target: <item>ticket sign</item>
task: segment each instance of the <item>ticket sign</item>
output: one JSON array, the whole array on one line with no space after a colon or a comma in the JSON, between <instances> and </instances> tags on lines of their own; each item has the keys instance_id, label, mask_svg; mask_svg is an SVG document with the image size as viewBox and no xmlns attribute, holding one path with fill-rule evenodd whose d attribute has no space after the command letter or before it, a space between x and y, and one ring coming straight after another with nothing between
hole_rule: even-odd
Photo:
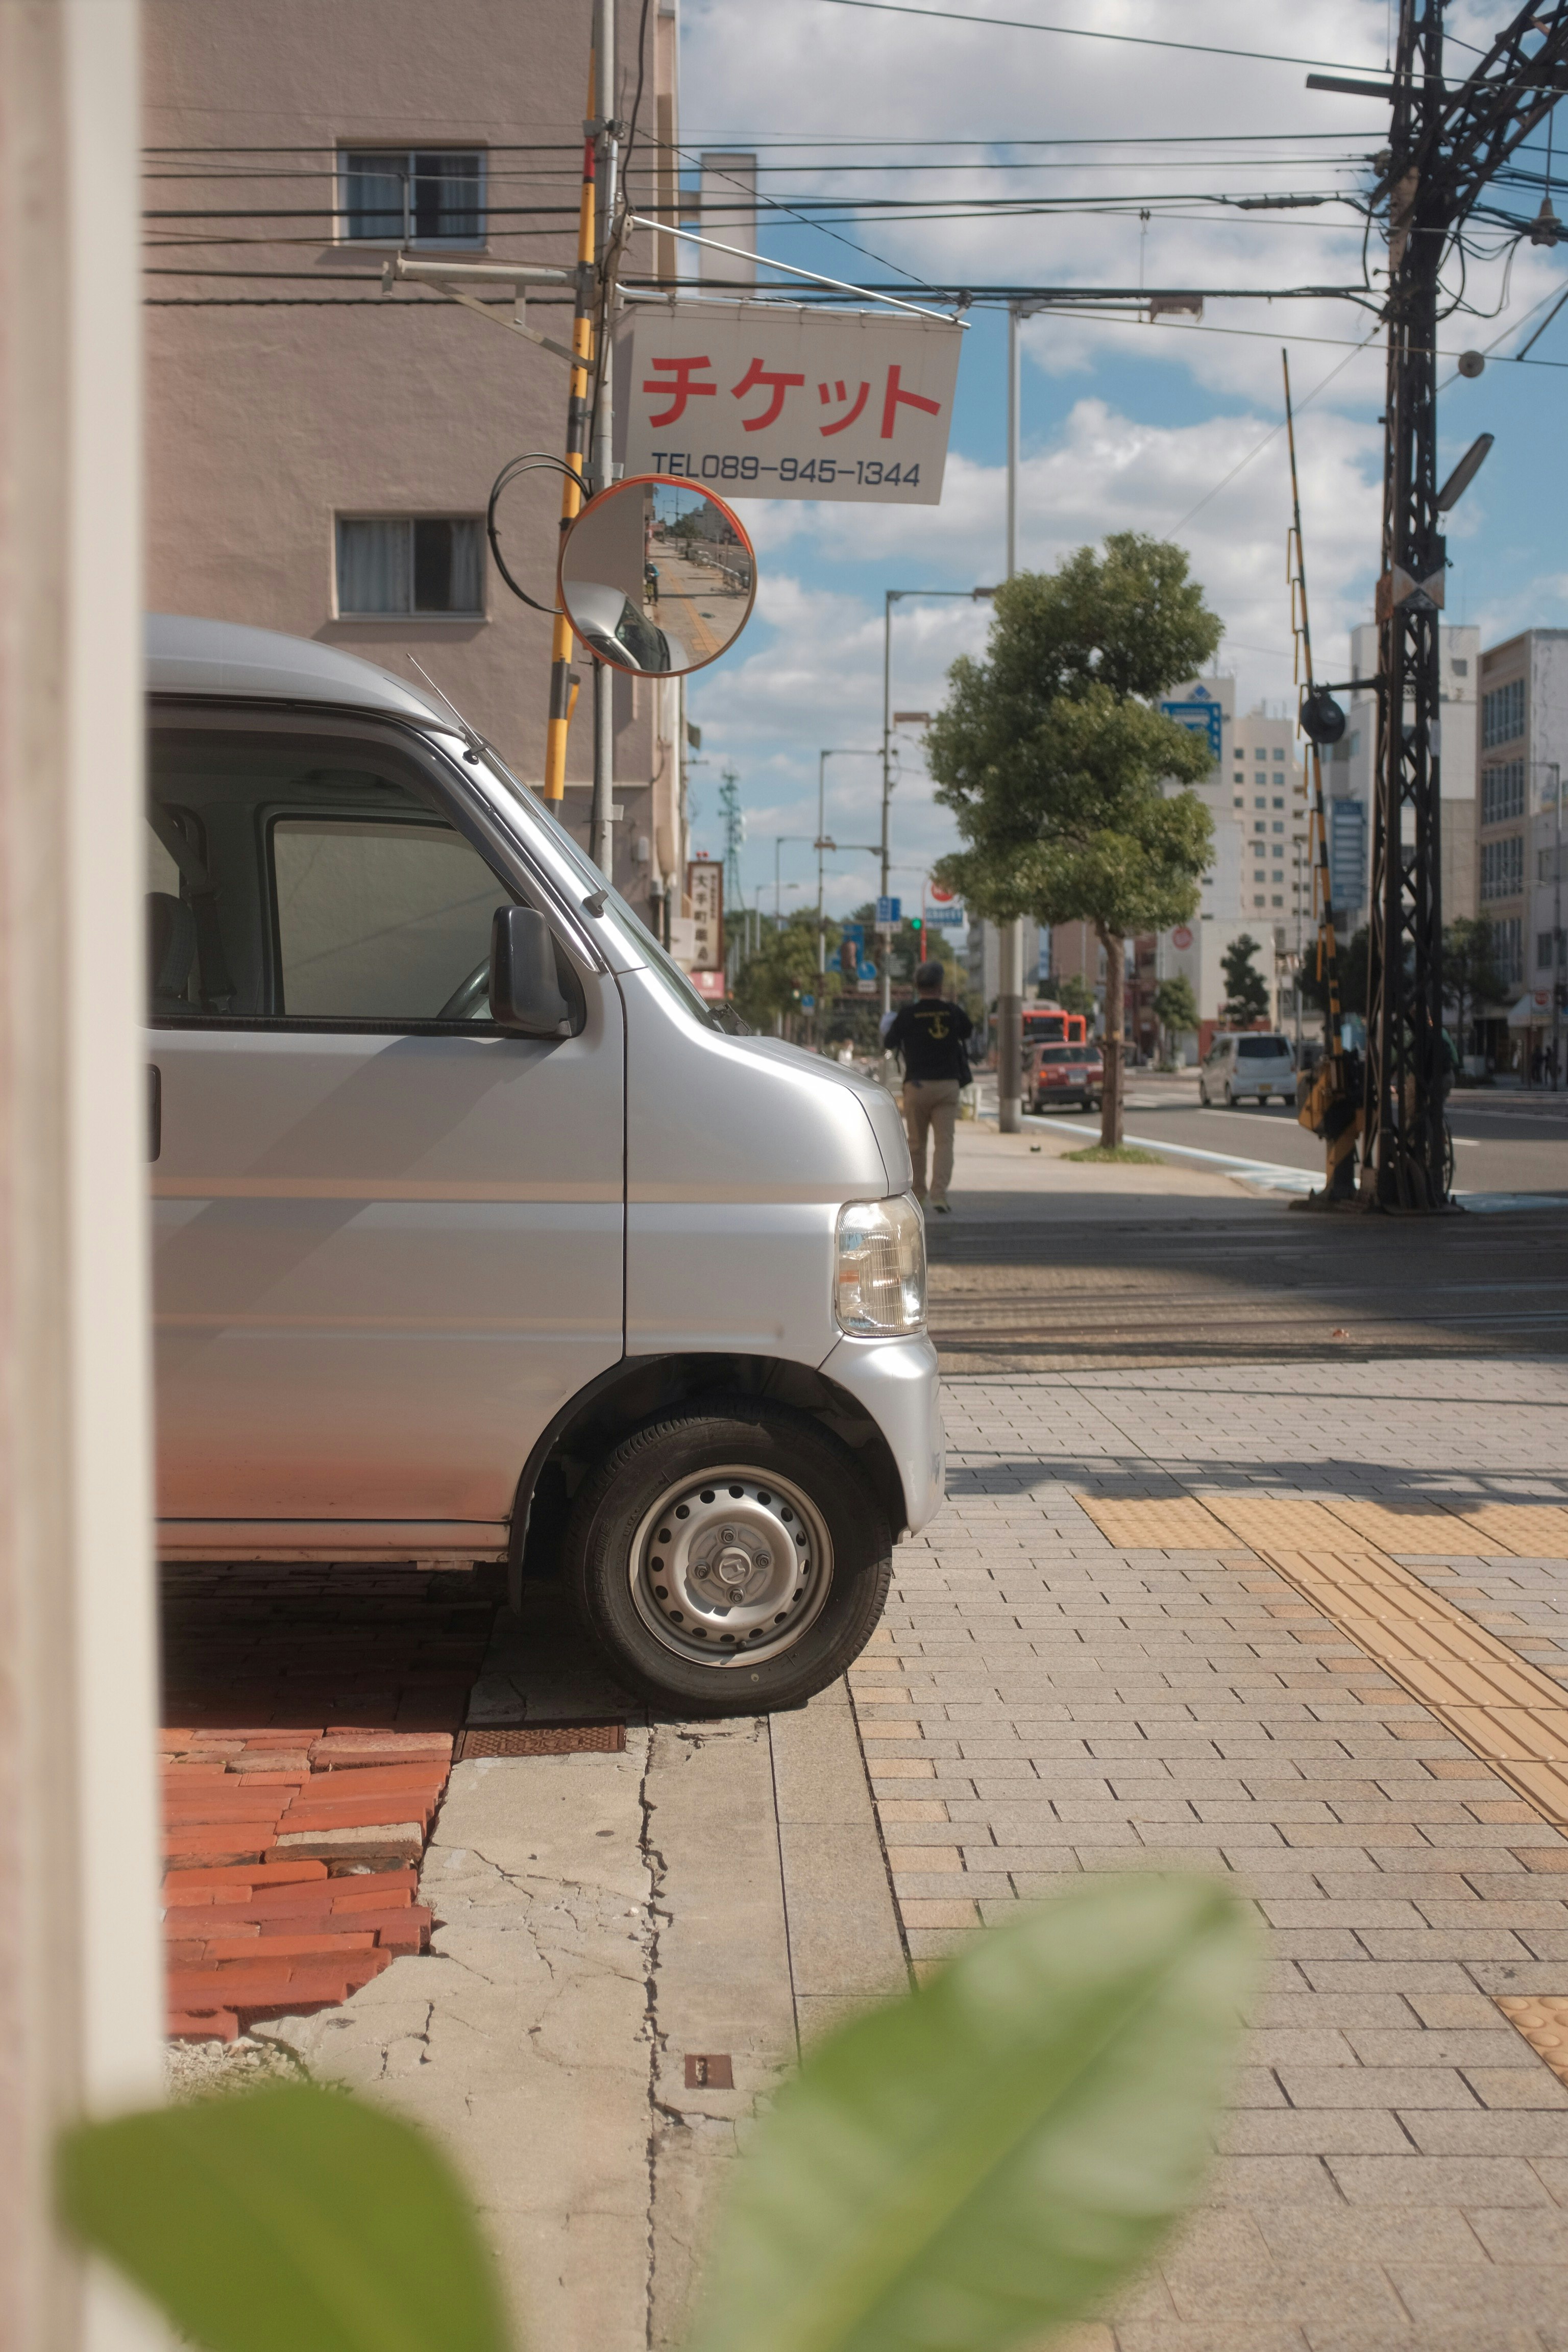
<instances>
[{"instance_id":1,"label":"ticket sign","mask_svg":"<svg viewBox=\"0 0 1568 2352\"><path fill-rule=\"evenodd\" d=\"M963 328L944 320L761 303L632 304L617 334L615 384L616 454L626 475L662 476L698 483L731 499L753 497L935 505L941 498Z\"/></svg>"}]
</instances>

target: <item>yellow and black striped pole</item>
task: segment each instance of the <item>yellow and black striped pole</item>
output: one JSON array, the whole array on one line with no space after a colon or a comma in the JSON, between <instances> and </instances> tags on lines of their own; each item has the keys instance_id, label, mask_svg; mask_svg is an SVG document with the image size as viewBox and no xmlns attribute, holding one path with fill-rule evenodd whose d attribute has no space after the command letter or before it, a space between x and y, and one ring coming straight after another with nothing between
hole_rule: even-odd
<instances>
[{"instance_id":1,"label":"yellow and black striped pole","mask_svg":"<svg viewBox=\"0 0 1568 2352\"><path fill-rule=\"evenodd\" d=\"M1309 840L1317 931L1317 978L1326 990L1325 1054L1309 1097L1299 1109L1299 1121L1325 1140L1326 1165L1323 1201L1348 1200L1353 1196L1353 1150L1363 1123L1362 1106L1346 1066L1321 751L1318 742L1309 738L1313 792ZM1286 415L1292 499L1292 524L1289 541L1288 572L1291 593L1296 683L1304 683L1310 698L1314 682L1288 352L1282 352Z\"/></svg>"},{"instance_id":2,"label":"yellow and black striped pole","mask_svg":"<svg viewBox=\"0 0 1568 2352\"><path fill-rule=\"evenodd\" d=\"M573 345L574 358L571 374L565 457L569 474L563 489L561 527L563 531L580 510L594 353L593 318L595 298L595 136L584 123ZM573 633L563 614L558 612L553 625L545 772L545 798L558 803L563 797L568 732L578 686L572 669ZM595 112L596 60L591 58L587 110L590 122Z\"/></svg>"}]
</instances>

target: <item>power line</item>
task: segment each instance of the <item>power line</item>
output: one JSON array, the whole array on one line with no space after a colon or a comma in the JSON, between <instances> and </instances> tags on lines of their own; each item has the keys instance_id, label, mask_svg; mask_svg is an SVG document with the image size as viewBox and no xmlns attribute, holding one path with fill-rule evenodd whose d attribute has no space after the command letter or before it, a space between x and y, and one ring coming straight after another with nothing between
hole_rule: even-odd
<instances>
[{"instance_id":1,"label":"power line","mask_svg":"<svg viewBox=\"0 0 1568 2352\"><path fill-rule=\"evenodd\" d=\"M823 5L845 5L877 13L895 13L955 22L970 26L984 26L1210 56L1322 68L1344 72L1365 73L1382 72L1383 68L1363 65L1346 66L1342 60L1275 53L1048 24L973 15L961 11L913 5L913 0L823 0Z\"/></svg>"}]
</instances>

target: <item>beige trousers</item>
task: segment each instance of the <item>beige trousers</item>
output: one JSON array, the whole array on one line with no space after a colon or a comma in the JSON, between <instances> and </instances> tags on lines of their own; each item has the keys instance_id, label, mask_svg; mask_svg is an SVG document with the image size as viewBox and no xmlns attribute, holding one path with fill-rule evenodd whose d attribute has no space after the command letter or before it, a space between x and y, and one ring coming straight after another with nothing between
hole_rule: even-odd
<instances>
[{"instance_id":1,"label":"beige trousers","mask_svg":"<svg viewBox=\"0 0 1568 2352\"><path fill-rule=\"evenodd\" d=\"M927 1197L926 1160L928 1134L931 1142L931 1198L939 1203L946 1201L952 1172L955 1126L962 1090L957 1079L917 1082L906 1078L902 1091L902 1107L914 1173L914 1192L922 1202Z\"/></svg>"}]
</instances>

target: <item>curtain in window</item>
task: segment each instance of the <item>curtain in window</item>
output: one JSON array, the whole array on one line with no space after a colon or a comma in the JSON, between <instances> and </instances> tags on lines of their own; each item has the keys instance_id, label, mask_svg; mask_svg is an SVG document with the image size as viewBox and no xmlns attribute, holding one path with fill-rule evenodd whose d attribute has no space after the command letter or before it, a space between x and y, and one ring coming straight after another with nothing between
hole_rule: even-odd
<instances>
[{"instance_id":1,"label":"curtain in window","mask_svg":"<svg viewBox=\"0 0 1568 2352\"><path fill-rule=\"evenodd\" d=\"M482 560L481 525L477 519L455 520L452 524L451 607L452 611L477 614L483 610L481 563Z\"/></svg>"},{"instance_id":2,"label":"curtain in window","mask_svg":"<svg viewBox=\"0 0 1568 2352\"><path fill-rule=\"evenodd\" d=\"M344 614L408 613L412 601L411 530L407 521L340 521L337 528L338 610Z\"/></svg>"},{"instance_id":3,"label":"curtain in window","mask_svg":"<svg viewBox=\"0 0 1568 2352\"><path fill-rule=\"evenodd\" d=\"M408 157L403 152L349 152L345 158L345 198L348 236L401 243L405 236L404 184L408 167Z\"/></svg>"},{"instance_id":4,"label":"curtain in window","mask_svg":"<svg viewBox=\"0 0 1568 2352\"><path fill-rule=\"evenodd\" d=\"M473 152L446 152L421 151L412 156L412 205L416 239L479 242L481 235L479 214L479 156Z\"/></svg>"}]
</instances>

